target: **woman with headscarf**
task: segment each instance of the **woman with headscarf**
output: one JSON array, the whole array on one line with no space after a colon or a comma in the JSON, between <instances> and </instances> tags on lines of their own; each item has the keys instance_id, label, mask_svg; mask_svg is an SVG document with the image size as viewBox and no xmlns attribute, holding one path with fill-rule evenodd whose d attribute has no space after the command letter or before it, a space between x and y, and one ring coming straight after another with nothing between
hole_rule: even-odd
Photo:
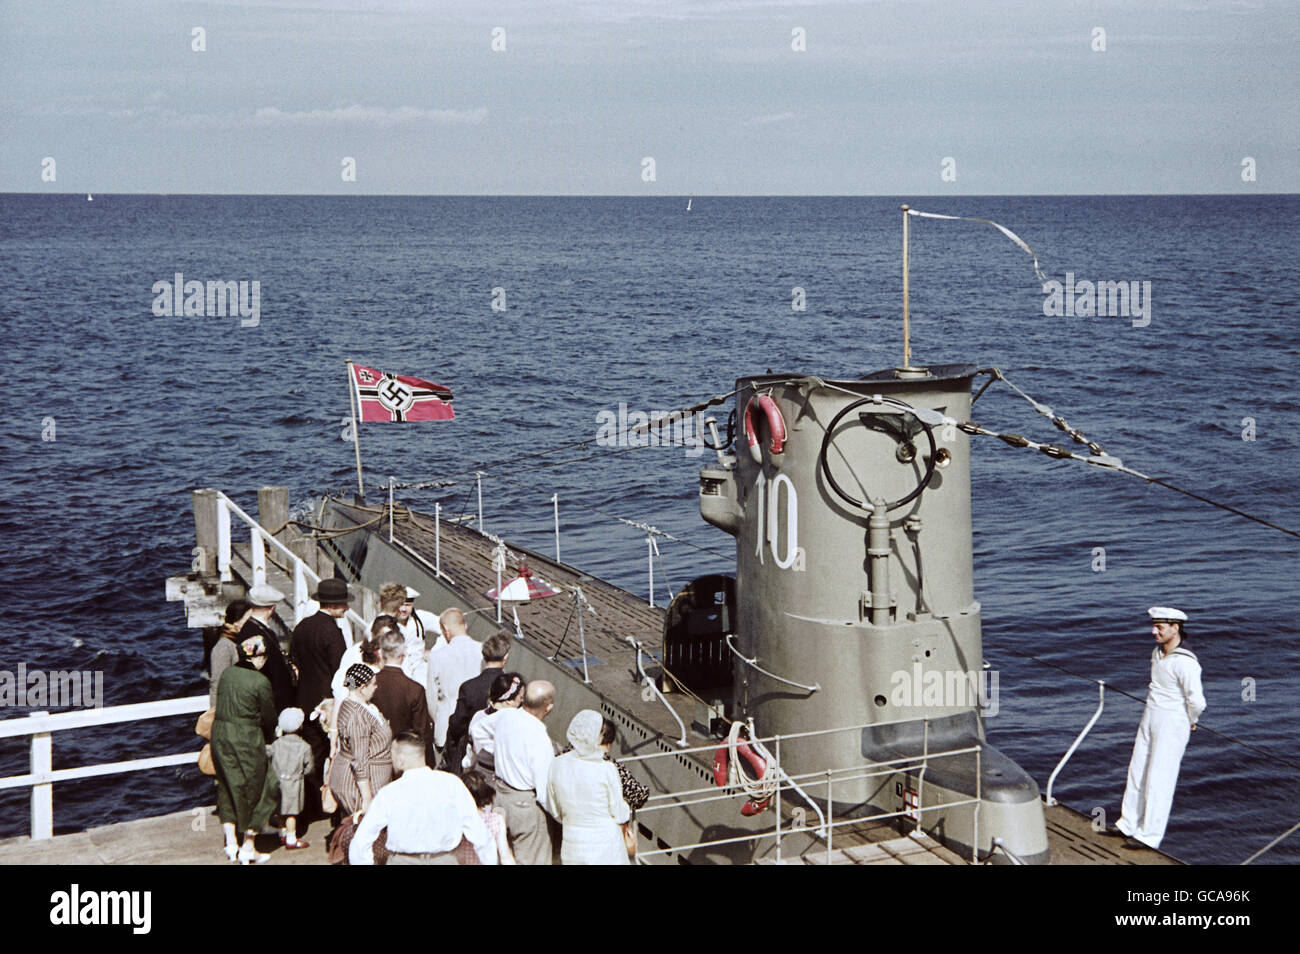
<instances>
[{"instance_id":1,"label":"woman with headscarf","mask_svg":"<svg viewBox=\"0 0 1300 954\"><path fill-rule=\"evenodd\" d=\"M601 741L604 720L598 711L581 710L570 722L566 736L573 749L556 758L551 766L548 783L548 801L555 819L562 825L561 863L567 865L627 865L629 860L620 826L630 818L629 807L624 800L618 771L612 762L605 761Z\"/></svg>"},{"instance_id":2,"label":"woman with headscarf","mask_svg":"<svg viewBox=\"0 0 1300 954\"><path fill-rule=\"evenodd\" d=\"M386 719L370 702L376 688L375 670L362 663L355 663L345 674L344 685L348 693L338 708L333 756L328 779L330 790L344 811L349 814L366 811L375 793L392 779L393 770L391 754L392 733Z\"/></svg>"},{"instance_id":3,"label":"woman with headscarf","mask_svg":"<svg viewBox=\"0 0 1300 954\"><path fill-rule=\"evenodd\" d=\"M210 652L209 664L210 682L210 707L215 707L220 679L226 670L237 663L239 659L238 646L240 632L252 613L252 605L244 600L234 600L226 607L225 620L217 640Z\"/></svg>"},{"instance_id":4,"label":"woman with headscarf","mask_svg":"<svg viewBox=\"0 0 1300 954\"><path fill-rule=\"evenodd\" d=\"M270 682L260 671L267 662L267 648L264 638L258 634L238 644L239 661L225 670L220 678L211 737L211 750L216 772L218 814L225 837L225 851L228 858L241 864L261 864L269 859L269 855L256 852L254 838L268 822L279 801L278 778L268 770L267 742L273 739L277 718ZM236 829L245 833L242 848L236 844Z\"/></svg>"},{"instance_id":5,"label":"woman with headscarf","mask_svg":"<svg viewBox=\"0 0 1300 954\"><path fill-rule=\"evenodd\" d=\"M469 724L468 733L470 743L461 766L465 772L477 770L489 781L495 783L494 738L496 715L505 708L518 708L523 701L525 682L520 674L513 672L502 672L495 677L489 691L489 701L485 708L474 715Z\"/></svg>"}]
</instances>

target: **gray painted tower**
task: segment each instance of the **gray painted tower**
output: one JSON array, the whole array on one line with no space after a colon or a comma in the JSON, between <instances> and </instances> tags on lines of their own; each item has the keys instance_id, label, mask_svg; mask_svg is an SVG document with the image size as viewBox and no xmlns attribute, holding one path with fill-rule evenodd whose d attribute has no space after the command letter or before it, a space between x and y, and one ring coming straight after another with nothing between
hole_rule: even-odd
<instances>
[{"instance_id":1,"label":"gray painted tower","mask_svg":"<svg viewBox=\"0 0 1300 954\"><path fill-rule=\"evenodd\" d=\"M759 735L781 735L857 725L890 725L830 736L820 746L789 746L780 763L792 775L973 746L980 752L931 760L924 777L921 823L956 844L989 851L996 836L1026 861L1045 861L1047 844L1037 786L1025 772L985 743L978 688L988 685L983 670L979 607L973 587L969 437L953 424L970 419L972 365L882 371L859 380L830 381L807 376L769 375L740 379L736 390L737 453L701 471L700 505L703 519L737 537L737 567L733 718L752 717ZM915 795L915 773L900 772L835 785L834 802L851 810L900 810L904 791ZM925 806L976 796L981 807L925 812Z\"/></svg>"}]
</instances>

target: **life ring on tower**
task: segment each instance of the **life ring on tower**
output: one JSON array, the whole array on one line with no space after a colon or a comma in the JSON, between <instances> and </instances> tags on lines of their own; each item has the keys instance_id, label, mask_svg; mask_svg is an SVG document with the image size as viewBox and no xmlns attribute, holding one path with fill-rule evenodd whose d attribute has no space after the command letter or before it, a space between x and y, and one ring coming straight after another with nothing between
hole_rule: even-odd
<instances>
[{"instance_id":1,"label":"life ring on tower","mask_svg":"<svg viewBox=\"0 0 1300 954\"><path fill-rule=\"evenodd\" d=\"M757 419L759 410L766 419L770 436L768 450L775 463L779 463L787 436L786 424L776 403L769 394L759 394L752 397L746 406L743 421L744 431L750 455L755 462L761 465L763 461L762 451L759 445Z\"/></svg>"}]
</instances>

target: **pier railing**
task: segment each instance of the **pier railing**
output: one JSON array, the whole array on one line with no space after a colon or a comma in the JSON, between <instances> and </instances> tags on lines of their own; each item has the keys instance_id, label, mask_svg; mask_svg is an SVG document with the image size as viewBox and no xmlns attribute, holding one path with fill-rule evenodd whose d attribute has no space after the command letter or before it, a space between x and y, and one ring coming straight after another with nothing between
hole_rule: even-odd
<instances>
[{"instance_id":1,"label":"pier railing","mask_svg":"<svg viewBox=\"0 0 1300 954\"><path fill-rule=\"evenodd\" d=\"M53 733L118 723L201 713L210 707L207 693L200 696L56 713L34 712L23 718L0 720L0 739L30 736L30 769L27 774L0 778L0 790L31 787L30 834L31 840L44 840L53 837L53 785L57 783L164 767L196 764L197 750L161 756L53 770Z\"/></svg>"},{"instance_id":2,"label":"pier railing","mask_svg":"<svg viewBox=\"0 0 1300 954\"><path fill-rule=\"evenodd\" d=\"M266 583L266 548L268 544L286 557L286 564L293 581L291 598L295 625L309 614L311 587L320 584L321 576L299 556L243 510L221 491L216 491L217 513L217 568L222 582L230 582L233 577L231 568L232 550L232 515L249 527L250 559L253 586ZM367 633L369 628L363 618L350 608L345 615L357 632Z\"/></svg>"},{"instance_id":3,"label":"pier railing","mask_svg":"<svg viewBox=\"0 0 1300 954\"><path fill-rule=\"evenodd\" d=\"M930 751L928 719L920 754L790 776L781 766L782 747L801 742L822 743L833 734L854 733L896 723L878 723L757 738L757 742L769 751L770 761L765 777L774 808L772 827L745 835L638 851L638 864L658 855L673 855L718 846L758 842L767 839L774 840L774 860L781 861L783 840L795 834L812 835L824 841L826 863L831 863L836 830L892 819L904 819L915 823L913 830L921 833L923 816L936 824L942 812L969 807L972 813L971 864L978 863L982 772L982 751L979 745ZM906 804L902 810L863 815L834 816L834 786L897 774L910 772L916 776L915 804ZM974 754L976 791L973 797L926 804L925 799L925 774L932 761L942 758ZM651 795L638 817L664 809L679 810L706 803L730 800L739 803L749 797L741 786L709 786ZM714 753L726 741L692 748L624 756L618 760L628 765L701 752ZM784 818L783 802L793 798L792 819Z\"/></svg>"}]
</instances>

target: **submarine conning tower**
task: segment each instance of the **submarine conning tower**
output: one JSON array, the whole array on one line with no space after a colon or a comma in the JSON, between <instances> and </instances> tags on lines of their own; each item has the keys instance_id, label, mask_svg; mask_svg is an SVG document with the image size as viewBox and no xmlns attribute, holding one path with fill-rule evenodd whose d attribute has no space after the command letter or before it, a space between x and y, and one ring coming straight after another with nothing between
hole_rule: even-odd
<instances>
[{"instance_id":1,"label":"submarine conning tower","mask_svg":"<svg viewBox=\"0 0 1300 954\"><path fill-rule=\"evenodd\" d=\"M980 614L973 587L969 436L954 424L969 420L975 365L888 369L853 381L773 374L740 378L735 393L736 450L700 472L700 503L702 518L737 538L732 718L752 717L761 737L865 725L861 733L841 732L819 738L816 745L787 745L780 765L791 776L973 746L981 753L931 759L924 774L923 828L937 827L949 842L988 853L995 837L1029 863L1046 861L1047 842L1037 785L1023 770L985 742L979 690L984 685ZM834 784L836 811L900 810L918 788L902 773ZM977 826L970 807L926 814L925 807L977 795L981 806Z\"/></svg>"}]
</instances>

